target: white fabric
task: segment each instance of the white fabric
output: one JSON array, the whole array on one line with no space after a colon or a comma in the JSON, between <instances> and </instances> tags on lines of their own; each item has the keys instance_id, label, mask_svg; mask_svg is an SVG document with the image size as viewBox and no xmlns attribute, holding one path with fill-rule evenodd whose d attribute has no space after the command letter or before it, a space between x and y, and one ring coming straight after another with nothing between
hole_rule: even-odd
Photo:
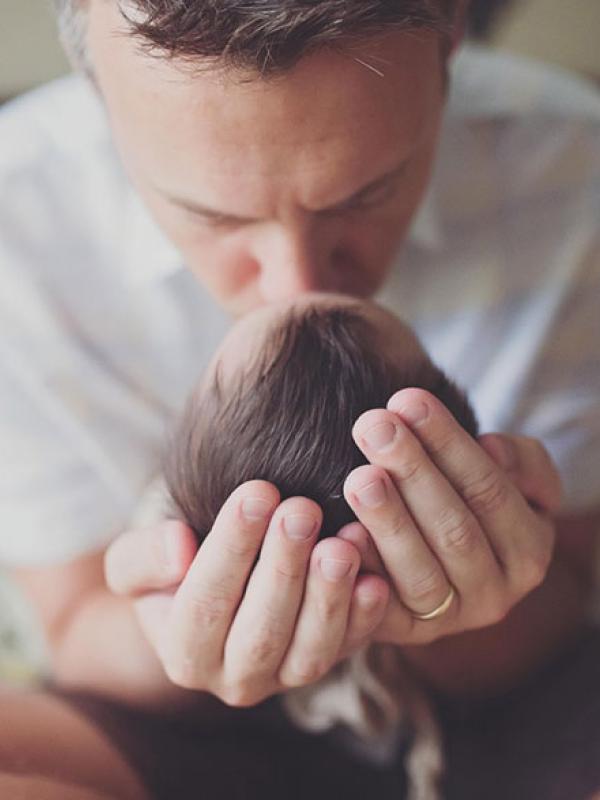
<instances>
[{"instance_id":1,"label":"white fabric","mask_svg":"<svg viewBox=\"0 0 600 800\"><path fill-rule=\"evenodd\" d=\"M102 546L127 524L140 493L159 469L165 430L229 324L146 214L121 171L99 101L84 80L72 76L31 93L0 111L0 564L45 564L62 561ZM466 48L456 60L454 85L441 146L430 190L381 299L415 326L436 361L470 392L484 430L502 429L541 437L561 467L567 490L567 507L574 511L600 503L600 238L600 101L593 89L574 79L527 62Z\"/></svg>"}]
</instances>

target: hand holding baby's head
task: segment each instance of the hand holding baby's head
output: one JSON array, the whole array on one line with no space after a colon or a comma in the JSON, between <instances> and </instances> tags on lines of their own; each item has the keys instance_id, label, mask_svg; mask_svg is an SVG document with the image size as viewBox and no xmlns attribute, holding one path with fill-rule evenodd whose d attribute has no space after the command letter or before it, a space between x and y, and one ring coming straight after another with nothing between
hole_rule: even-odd
<instances>
[{"instance_id":1,"label":"hand holding baby's head","mask_svg":"<svg viewBox=\"0 0 600 800\"><path fill-rule=\"evenodd\" d=\"M354 443L350 432L357 418L368 409L384 407L394 391L411 386L425 389L437 396L472 435L477 435L476 419L464 395L430 360L411 331L397 319L373 303L332 295L309 295L293 304L262 309L241 320L227 337L204 378L192 393L172 438L165 462L165 478L174 505L173 512L189 524L201 542L211 528L223 503L238 485L254 478L269 481L279 489L282 499L298 495L314 499L323 509L322 535L334 535L342 525L356 518L342 496L343 483L352 469L368 461Z\"/></svg>"}]
</instances>

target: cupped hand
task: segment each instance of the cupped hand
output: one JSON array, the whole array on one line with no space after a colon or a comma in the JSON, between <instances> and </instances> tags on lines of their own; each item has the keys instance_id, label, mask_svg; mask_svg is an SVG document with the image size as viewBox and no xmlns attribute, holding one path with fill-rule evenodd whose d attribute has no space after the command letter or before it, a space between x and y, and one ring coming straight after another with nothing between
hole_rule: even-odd
<instances>
[{"instance_id":1,"label":"cupped hand","mask_svg":"<svg viewBox=\"0 0 600 800\"><path fill-rule=\"evenodd\" d=\"M192 530L180 522L170 521L149 529L127 531L112 543L105 557L106 582L113 592L132 598L139 622L170 680L178 686L210 692L231 706L252 705L275 693L314 682L324 675L336 662L363 646L383 618L389 595L388 581L375 575L359 574L360 554L351 543L335 537L316 542L323 515L315 502L298 496L281 502L275 486L263 481L250 481L234 491L222 508L209 534L198 549Z\"/></svg>"},{"instance_id":2,"label":"cupped hand","mask_svg":"<svg viewBox=\"0 0 600 800\"><path fill-rule=\"evenodd\" d=\"M366 411L353 428L354 439L371 463L353 470L345 483L344 494L360 522L345 527L337 536L357 546L365 568L388 577L393 591L383 620L373 639L407 645L427 643L446 635L488 626L500 621L516 603L543 581L551 562L555 532L552 516L559 509L561 489L558 474L544 448L534 439L487 434L475 442L438 399L424 390L408 388L393 395L385 409ZM442 607L446 610L430 619L423 618Z\"/></svg>"}]
</instances>

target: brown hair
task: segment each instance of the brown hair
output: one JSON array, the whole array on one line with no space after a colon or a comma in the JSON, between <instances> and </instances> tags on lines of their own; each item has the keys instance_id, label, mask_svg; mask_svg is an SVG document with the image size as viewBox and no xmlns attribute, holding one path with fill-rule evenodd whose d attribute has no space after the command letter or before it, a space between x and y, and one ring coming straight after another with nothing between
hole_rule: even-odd
<instances>
[{"instance_id":1,"label":"brown hair","mask_svg":"<svg viewBox=\"0 0 600 800\"><path fill-rule=\"evenodd\" d=\"M238 485L250 479L264 479L276 485L283 498L300 495L313 499L324 509L322 535L333 535L344 524L356 518L341 494L344 481L351 470L367 461L352 439L351 428L360 414L369 409L383 407L395 391L412 385L434 393L474 437L477 433L477 422L465 397L447 377L425 357L408 362L404 368L381 357L374 327L356 310L346 307L311 307L291 310L274 326L257 362L224 385L219 373L211 385L193 392L171 439L164 466L165 480L174 504L174 513L188 523L201 541L209 531L223 503Z\"/></svg>"},{"instance_id":2,"label":"brown hair","mask_svg":"<svg viewBox=\"0 0 600 800\"><path fill-rule=\"evenodd\" d=\"M149 49L177 57L218 59L227 65L265 75L280 72L289 68L308 52L323 46L335 46L341 42L398 29L431 29L446 34L451 28L451 13L456 4L455 0L256 0L249 2L234 0L216 0L191 3L185 0L130 0L135 13L123 12L133 31Z\"/></svg>"}]
</instances>

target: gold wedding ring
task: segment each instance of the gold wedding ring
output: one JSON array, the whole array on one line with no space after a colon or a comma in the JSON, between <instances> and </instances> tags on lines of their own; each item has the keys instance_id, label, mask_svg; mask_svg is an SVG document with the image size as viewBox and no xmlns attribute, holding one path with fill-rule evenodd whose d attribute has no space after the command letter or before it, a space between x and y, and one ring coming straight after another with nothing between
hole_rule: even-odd
<instances>
[{"instance_id":1,"label":"gold wedding ring","mask_svg":"<svg viewBox=\"0 0 600 800\"><path fill-rule=\"evenodd\" d=\"M439 606L427 613L416 613L412 611L410 612L413 617L420 620L430 620L438 617L444 614L449 608L455 595L455 590L451 585L449 594Z\"/></svg>"}]
</instances>

